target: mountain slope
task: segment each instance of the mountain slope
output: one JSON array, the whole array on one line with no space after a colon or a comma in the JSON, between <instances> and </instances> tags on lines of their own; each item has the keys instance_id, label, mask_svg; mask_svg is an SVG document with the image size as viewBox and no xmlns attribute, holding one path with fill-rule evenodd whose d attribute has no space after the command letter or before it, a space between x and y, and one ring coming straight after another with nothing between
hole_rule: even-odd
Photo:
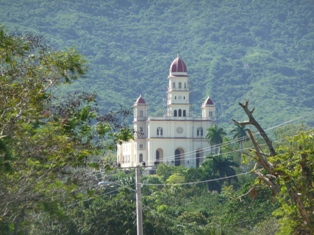
<instances>
[{"instance_id":1,"label":"mountain slope","mask_svg":"<svg viewBox=\"0 0 314 235\"><path fill-rule=\"evenodd\" d=\"M11 30L30 31L44 35L54 47L61 48L75 45L79 52L85 55L90 62L88 79L63 88L63 92L74 90L96 91L100 98L99 102L104 111L115 109L120 105L131 107L136 98L141 94L148 104L150 113L154 115L163 115L165 104L168 70L171 62L179 52L187 65L191 86L192 111L199 116L201 104L208 95L212 97L218 108L219 122L224 125L231 125L230 118L240 119L244 117L238 103L249 99L252 107L256 108L256 118L261 121L263 126L268 127L302 115L313 110L314 99L313 66L314 32L314 6L311 0L296 0L258 1L242 0L202 1L182 0L170 1L95 0L59 1L21 0L4 1L0 2L0 22Z\"/></svg>"}]
</instances>

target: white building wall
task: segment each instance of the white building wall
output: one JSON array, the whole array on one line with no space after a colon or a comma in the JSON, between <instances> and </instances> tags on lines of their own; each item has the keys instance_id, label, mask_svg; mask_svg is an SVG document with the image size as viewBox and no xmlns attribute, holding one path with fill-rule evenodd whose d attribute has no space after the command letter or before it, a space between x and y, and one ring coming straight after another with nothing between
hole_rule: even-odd
<instances>
[{"instance_id":1,"label":"white building wall","mask_svg":"<svg viewBox=\"0 0 314 235\"><path fill-rule=\"evenodd\" d=\"M139 156L143 154L143 160L147 166L153 166L156 161L156 149L162 149L162 162L170 164L175 163L176 159L175 154L176 149L182 150L183 154L181 163L187 167L195 167L209 152L210 146L205 138L208 128L215 124L215 106L209 98L204 103L200 112L201 118L192 118L190 115L190 93L188 81L188 76L186 71L174 71L170 69L169 82L167 101L167 114L163 117L147 117L147 105L141 95L134 104L134 120L135 140L131 140L122 144L117 146L117 160L121 163L121 167L134 166L141 164ZM196 161L197 151L202 151L203 158ZM182 112L180 117L178 113L180 108ZM157 135L157 128L162 128L162 133L160 129ZM187 112L183 116L183 110ZM173 116L176 110L177 116ZM202 128L202 136L200 129L198 128ZM180 59L178 57L175 61Z\"/></svg>"}]
</instances>

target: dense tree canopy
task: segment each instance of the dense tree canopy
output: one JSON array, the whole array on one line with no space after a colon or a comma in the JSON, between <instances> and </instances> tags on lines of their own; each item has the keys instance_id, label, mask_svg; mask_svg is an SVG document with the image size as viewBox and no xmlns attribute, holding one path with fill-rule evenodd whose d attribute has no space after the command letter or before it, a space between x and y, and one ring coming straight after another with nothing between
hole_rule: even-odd
<instances>
[{"instance_id":1,"label":"dense tree canopy","mask_svg":"<svg viewBox=\"0 0 314 235\"><path fill-rule=\"evenodd\" d=\"M121 104L131 107L136 98L141 94L149 106L150 114L162 115L164 108L164 89L167 85L168 68L178 52L187 64L191 91L190 97L193 104L191 108L192 115L200 115L200 105L209 94L217 106L217 118L223 126L229 125L230 118L243 118L236 104L240 100L250 99L256 108L256 116L262 124L269 126L300 116L312 110L314 85L312 84L313 64L313 45L314 6L311 0L250 1L246 0L198 1L186 0L164 1L157 0L149 1L139 1L95 0L91 2L86 0L68 0L61 2L44 0L12 0L0 2L0 21L8 26L10 30L29 31L44 35L57 49L75 45L78 51L86 56L90 62L88 76L92 80L79 80L72 86L65 86L62 90L96 91L99 96L100 108L108 110Z\"/></svg>"},{"instance_id":2,"label":"dense tree canopy","mask_svg":"<svg viewBox=\"0 0 314 235\"><path fill-rule=\"evenodd\" d=\"M16 234L30 230L36 216L42 212L48 212L52 215L62 216L58 207L80 197L81 186L83 177L75 175L75 169L84 166L99 167L99 159L95 158L113 143L113 139L123 139L127 130L123 125L123 118L130 112L122 110L104 115L97 114L96 95L84 93L69 94L63 98L55 96L54 89L62 83L68 83L77 78L83 76L86 71L86 60L72 48L64 51L54 51L43 43L42 38L30 34L22 35L10 35L1 26L0 31L0 85L2 89L0 95L0 113L1 117L0 130L0 193L1 197L0 206L0 224L2 230ZM86 180L83 184L89 184Z\"/></svg>"}]
</instances>

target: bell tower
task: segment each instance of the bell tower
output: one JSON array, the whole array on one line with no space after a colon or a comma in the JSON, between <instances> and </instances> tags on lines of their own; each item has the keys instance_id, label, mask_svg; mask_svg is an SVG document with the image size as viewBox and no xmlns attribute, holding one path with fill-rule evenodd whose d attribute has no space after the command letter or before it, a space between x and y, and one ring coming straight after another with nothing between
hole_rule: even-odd
<instances>
[{"instance_id":1,"label":"bell tower","mask_svg":"<svg viewBox=\"0 0 314 235\"><path fill-rule=\"evenodd\" d=\"M216 112L216 107L211 98L209 96L205 101L202 106L202 118L205 119L213 120L214 122L215 118Z\"/></svg>"},{"instance_id":2,"label":"bell tower","mask_svg":"<svg viewBox=\"0 0 314 235\"><path fill-rule=\"evenodd\" d=\"M145 130L145 122L147 119L147 105L143 97L140 95L133 105L134 113L134 119L133 124L134 122L134 127L136 135L135 137L138 138L144 138L147 134L147 130Z\"/></svg>"},{"instance_id":3,"label":"bell tower","mask_svg":"<svg viewBox=\"0 0 314 235\"><path fill-rule=\"evenodd\" d=\"M169 80L167 96L167 117L186 117L190 116L190 103L189 98L190 92L189 88L188 79L187 69L186 65L179 55L175 59L170 66L169 74L168 78Z\"/></svg>"}]
</instances>

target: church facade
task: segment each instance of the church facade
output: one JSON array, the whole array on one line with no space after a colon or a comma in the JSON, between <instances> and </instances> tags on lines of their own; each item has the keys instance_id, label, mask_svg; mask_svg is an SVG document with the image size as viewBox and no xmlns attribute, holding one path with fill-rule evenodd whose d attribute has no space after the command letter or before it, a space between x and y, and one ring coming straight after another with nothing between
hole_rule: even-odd
<instances>
[{"instance_id":1,"label":"church facade","mask_svg":"<svg viewBox=\"0 0 314 235\"><path fill-rule=\"evenodd\" d=\"M201 108L199 117L193 117L190 112L190 99L189 78L186 64L179 56L171 63L168 78L167 105L167 113L162 117L155 117L147 116L147 110L148 106L142 96L138 97L133 106L134 112L134 139L117 145L117 162L122 167L134 167L138 165L154 166L161 163L170 164L176 166L183 165L187 167L198 167L210 151L210 147L208 142L205 138L207 130L210 126L215 125L215 118L216 108L211 98L208 97L203 103Z\"/></svg>"}]
</instances>

